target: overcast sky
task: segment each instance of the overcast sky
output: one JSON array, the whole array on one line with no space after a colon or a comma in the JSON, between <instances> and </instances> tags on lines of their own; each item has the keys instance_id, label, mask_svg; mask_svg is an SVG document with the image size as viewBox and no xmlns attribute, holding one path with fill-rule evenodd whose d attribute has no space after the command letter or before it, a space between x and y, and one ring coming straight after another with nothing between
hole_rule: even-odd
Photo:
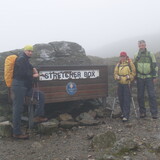
<instances>
[{"instance_id":1,"label":"overcast sky","mask_svg":"<svg viewBox=\"0 0 160 160\"><path fill-rule=\"evenodd\" d=\"M160 32L160 19L159 21L160 13L159 8L160 4L160 0L1 0L0 3L0 52L23 48L23 46L28 44L47 43L55 41L70 41L75 42L81 45L86 51L95 49L113 42L123 39L141 35L148 34L156 33Z\"/></svg>"}]
</instances>

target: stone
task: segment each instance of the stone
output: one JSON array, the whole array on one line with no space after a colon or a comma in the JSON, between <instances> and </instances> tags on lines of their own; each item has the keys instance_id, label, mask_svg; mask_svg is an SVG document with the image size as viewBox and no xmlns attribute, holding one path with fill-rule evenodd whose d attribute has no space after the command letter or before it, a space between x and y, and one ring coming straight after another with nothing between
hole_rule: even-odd
<instances>
[{"instance_id":1,"label":"stone","mask_svg":"<svg viewBox=\"0 0 160 160\"><path fill-rule=\"evenodd\" d=\"M128 156L124 156L123 159L124 160L132 160L132 158Z\"/></svg>"},{"instance_id":2,"label":"stone","mask_svg":"<svg viewBox=\"0 0 160 160\"><path fill-rule=\"evenodd\" d=\"M87 134L87 139L89 140L93 138L94 136L95 135L91 132Z\"/></svg>"},{"instance_id":3,"label":"stone","mask_svg":"<svg viewBox=\"0 0 160 160\"><path fill-rule=\"evenodd\" d=\"M43 147L41 143L39 142L35 142L30 146L33 148L38 149Z\"/></svg>"},{"instance_id":4,"label":"stone","mask_svg":"<svg viewBox=\"0 0 160 160\"><path fill-rule=\"evenodd\" d=\"M64 114L60 114L59 116L59 120L62 121L73 121L73 118L70 114L66 113Z\"/></svg>"},{"instance_id":5,"label":"stone","mask_svg":"<svg viewBox=\"0 0 160 160\"><path fill-rule=\"evenodd\" d=\"M76 119L81 125L91 126L89 125L96 125L100 123L92 117L89 113L83 112L85 113L81 113L77 118L76 116Z\"/></svg>"},{"instance_id":6,"label":"stone","mask_svg":"<svg viewBox=\"0 0 160 160\"><path fill-rule=\"evenodd\" d=\"M115 133L111 131L107 131L106 133L99 134L95 136L94 137L92 140L92 146L95 150L99 151L98 150L104 149L104 150L113 146L116 141L116 137Z\"/></svg>"},{"instance_id":7,"label":"stone","mask_svg":"<svg viewBox=\"0 0 160 160\"><path fill-rule=\"evenodd\" d=\"M70 129L71 128L79 125L79 123L74 121L61 121L60 123L60 127L67 129Z\"/></svg>"},{"instance_id":8,"label":"stone","mask_svg":"<svg viewBox=\"0 0 160 160\"><path fill-rule=\"evenodd\" d=\"M12 133L12 126L10 122L8 121L3 121L5 122L1 122L0 125L0 136L3 137L11 137Z\"/></svg>"},{"instance_id":9,"label":"stone","mask_svg":"<svg viewBox=\"0 0 160 160\"><path fill-rule=\"evenodd\" d=\"M97 115L97 117L102 118L106 116L106 112L105 108L101 107L97 109L95 109L95 111Z\"/></svg>"},{"instance_id":10,"label":"stone","mask_svg":"<svg viewBox=\"0 0 160 160\"><path fill-rule=\"evenodd\" d=\"M0 122L6 121L7 118L3 116L0 116Z\"/></svg>"},{"instance_id":11,"label":"stone","mask_svg":"<svg viewBox=\"0 0 160 160\"><path fill-rule=\"evenodd\" d=\"M105 154L103 155L103 159L108 160L116 160L116 158L114 156Z\"/></svg>"},{"instance_id":12,"label":"stone","mask_svg":"<svg viewBox=\"0 0 160 160\"><path fill-rule=\"evenodd\" d=\"M46 135L50 135L54 132L57 131L58 127L58 125L59 125L57 121L49 121L47 122L46 122L38 124L38 131L42 134Z\"/></svg>"},{"instance_id":13,"label":"stone","mask_svg":"<svg viewBox=\"0 0 160 160\"><path fill-rule=\"evenodd\" d=\"M122 138L118 141L116 141L111 149L110 151L109 149L109 153L111 153L115 155L125 155L127 153L133 152L138 150L138 143L133 140L133 139L126 138Z\"/></svg>"}]
</instances>

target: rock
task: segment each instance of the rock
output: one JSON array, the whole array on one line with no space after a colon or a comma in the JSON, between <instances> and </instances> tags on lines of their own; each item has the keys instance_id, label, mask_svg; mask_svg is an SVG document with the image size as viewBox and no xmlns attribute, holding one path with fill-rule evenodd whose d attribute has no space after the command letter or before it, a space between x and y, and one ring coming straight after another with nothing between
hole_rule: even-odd
<instances>
[{"instance_id":1,"label":"rock","mask_svg":"<svg viewBox=\"0 0 160 160\"><path fill-rule=\"evenodd\" d=\"M104 149L104 150L108 148L113 146L116 141L116 137L115 133L111 131L108 131L105 133L94 136L93 140L92 141L92 146L95 150L99 150Z\"/></svg>"},{"instance_id":2,"label":"rock","mask_svg":"<svg viewBox=\"0 0 160 160\"><path fill-rule=\"evenodd\" d=\"M88 114L92 116L93 118L94 119L95 119L97 115L96 111L92 110L89 110Z\"/></svg>"},{"instance_id":3,"label":"rock","mask_svg":"<svg viewBox=\"0 0 160 160\"><path fill-rule=\"evenodd\" d=\"M128 156L124 156L123 159L124 160L132 160L132 158Z\"/></svg>"},{"instance_id":4,"label":"rock","mask_svg":"<svg viewBox=\"0 0 160 160\"><path fill-rule=\"evenodd\" d=\"M1 122L0 125L0 136L5 137L11 137L12 133L12 127L10 122L8 121L3 121L5 122Z\"/></svg>"},{"instance_id":5,"label":"rock","mask_svg":"<svg viewBox=\"0 0 160 160\"><path fill-rule=\"evenodd\" d=\"M102 158L102 159L107 160L116 160L116 158L114 156L110 155L104 154Z\"/></svg>"},{"instance_id":6,"label":"rock","mask_svg":"<svg viewBox=\"0 0 160 160\"><path fill-rule=\"evenodd\" d=\"M66 113L64 114L60 114L59 116L59 120L62 121L73 121L73 118L70 114Z\"/></svg>"},{"instance_id":7,"label":"rock","mask_svg":"<svg viewBox=\"0 0 160 160\"><path fill-rule=\"evenodd\" d=\"M87 134L87 139L89 140L93 138L94 136L95 135L91 132Z\"/></svg>"},{"instance_id":8,"label":"rock","mask_svg":"<svg viewBox=\"0 0 160 160\"><path fill-rule=\"evenodd\" d=\"M6 121L8 119L6 117L2 116L0 116L0 122Z\"/></svg>"},{"instance_id":9,"label":"rock","mask_svg":"<svg viewBox=\"0 0 160 160\"><path fill-rule=\"evenodd\" d=\"M70 129L71 128L79 125L79 123L74 121L61 121L60 123L60 127L67 129Z\"/></svg>"},{"instance_id":10,"label":"rock","mask_svg":"<svg viewBox=\"0 0 160 160\"><path fill-rule=\"evenodd\" d=\"M41 134L50 135L54 132L57 131L58 127L59 123L58 125L59 122L57 120L53 121L54 120L50 121L38 124L38 130Z\"/></svg>"},{"instance_id":11,"label":"rock","mask_svg":"<svg viewBox=\"0 0 160 160\"><path fill-rule=\"evenodd\" d=\"M137 151L138 149L138 143L136 142L132 139L124 138L122 138L118 141L117 141L109 151L109 153L111 153L115 155L123 155L127 153Z\"/></svg>"},{"instance_id":12,"label":"rock","mask_svg":"<svg viewBox=\"0 0 160 160\"><path fill-rule=\"evenodd\" d=\"M155 153L160 153L160 143L155 143L157 144L152 144L151 147ZM159 142L158 140L157 142Z\"/></svg>"},{"instance_id":13,"label":"rock","mask_svg":"<svg viewBox=\"0 0 160 160\"><path fill-rule=\"evenodd\" d=\"M94 119L91 115L85 112L83 113L82 113L77 117L76 118L77 121L80 122L81 125L95 125L99 124L99 122L95 120Z\"/></svg>"},{"instance_id":14,"label":"rock","mask_svg":"<svg viewBox=\"0 0 160 160\"><path fill-rule=\"evenodd\" d=\"M41 143L37 142L35 142L30 146L33 148L38 149L43 147Z\"/></svg>"},{"instance_id":15,"label":"rock","mask_svg":"<svg viewBox=\"0 0 160 160\"><path fill-rule=\"evenodd\" d=\"M106 116L106 109L102 107L101 107L97 109L95 109L96 114L97 112L97 117L102 118Z\"/></svg>"},{"instance_id":16,"label":"rock","mask_svg":"<svg viewBox=\"0 0 160 160\"><path fill-rule=\"evenodd\" d=\"M38 44L34 45L34 53L33 58L35 58L39 65L77 65L86 65L91 64L91 63L90 59L86 56L85 51L79 44L71 42L62 41L60 42L51 42L47 44Z\"/></svg>"},{"instance_id":17,"label":"rock","mask_svg":"<svg viewBox=\"0 0 160 160\"><path fill-rule=\"evenodd\" d=\"M99 124L99 121L93 120L91 120L83 119L79 121L80 125L88 126L97 125Z\"/></svg>"}]
</instances>

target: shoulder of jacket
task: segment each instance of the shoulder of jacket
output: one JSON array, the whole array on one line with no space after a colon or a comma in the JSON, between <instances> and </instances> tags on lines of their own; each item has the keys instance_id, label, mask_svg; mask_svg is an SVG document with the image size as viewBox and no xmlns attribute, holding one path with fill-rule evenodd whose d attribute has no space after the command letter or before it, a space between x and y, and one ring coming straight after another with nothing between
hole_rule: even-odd
<instances>
[{"instance_id":1,"label":"shoulder of jacket","mask_svg":"<svg viewBox=\"0 0 160 160\"><path fill-rule=\"evenodd\" d=\"M134 59L135 58L138 56L138 52L137 51L134 55Z\"/></svg>"}]
</instances>

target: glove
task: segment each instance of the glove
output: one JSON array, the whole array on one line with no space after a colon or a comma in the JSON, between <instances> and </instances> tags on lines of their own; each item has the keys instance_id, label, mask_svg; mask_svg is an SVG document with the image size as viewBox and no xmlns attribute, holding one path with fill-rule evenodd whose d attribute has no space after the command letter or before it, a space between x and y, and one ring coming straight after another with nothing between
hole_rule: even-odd
<instances>
[{"instance_id":1,"label":"glove","mask_svg":"<svg viewBox=\"0 0 160 160\"><path fill-rule=\"evenodd\" d=\"M127 80L131 79L130 78L130 76L128 75L126 75Z\"/></svg>"},{"instance_id":2,"label":"glove","mask_svg":"<svg viewBox=\"0 0 160 160\"><path fill-rule=\"evenodd\" d=\"M120 76L117 76L117 80L120 80Z\"/></svg>"}]
</instances>

